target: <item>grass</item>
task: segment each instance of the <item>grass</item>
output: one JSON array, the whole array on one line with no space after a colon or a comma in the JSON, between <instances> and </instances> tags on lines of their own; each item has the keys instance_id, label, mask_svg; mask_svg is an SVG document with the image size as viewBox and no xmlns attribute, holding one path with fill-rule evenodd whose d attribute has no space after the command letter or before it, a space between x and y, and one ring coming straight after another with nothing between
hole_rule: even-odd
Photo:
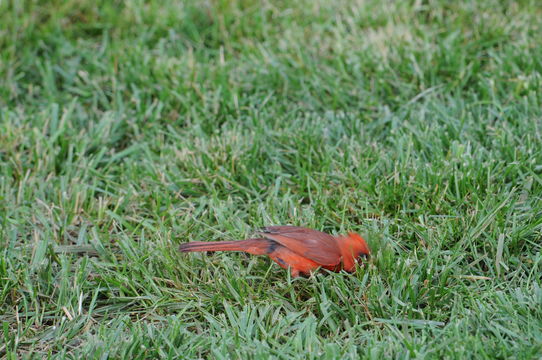
<instances>
[{"instance_id":1,"label":"grass","mask_svg":"<svg viewBox=\"0 0 542 360\"><path fill-rule=\"evenodd\" d=\"M249 358L253 359L502 358L530 359L542 357L542 44L540 37L542 12L536 1L334 1L261 2L252 0L168 1L2 0L0 10L0 358ZM357 231L368 239L374 255L372 262L355 274L322 274L296 280L266 258L239 254L179 255L177 245L190 240L242 239L257 227L272 224L302 225L334 233Z\"/></svg>"}]
</instances>

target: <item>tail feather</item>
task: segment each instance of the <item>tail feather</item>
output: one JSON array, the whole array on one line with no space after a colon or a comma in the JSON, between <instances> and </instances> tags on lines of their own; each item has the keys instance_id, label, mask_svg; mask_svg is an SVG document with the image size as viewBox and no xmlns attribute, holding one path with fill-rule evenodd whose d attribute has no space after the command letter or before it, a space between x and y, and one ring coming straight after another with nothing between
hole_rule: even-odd
<instances>
[{"instance_id":1,"label":"tail feather","mask_svg":"<svg viewBox=\"0 0 542 360\"><path fill-rule=\"evenodd\" d=\"M249 240L235 241L202 242L192 242L181 244L179 248L180 252L194 252L217 251L242 251L258 255L266 254L269 247L268 240L262 239L247 239Z\"/></svg>"},{"instance_id":2,"label":"tail feather","mask_svg":"<svg viewBox=\"0 0 542 360\"><path fill-rule=\"evenodd\" d=\"M244 247L236 241L224 241L220 242L192 242L181 244L179 248L180 252L193 252L216 251L243 251Z\"/></svg>"}]
</instances>

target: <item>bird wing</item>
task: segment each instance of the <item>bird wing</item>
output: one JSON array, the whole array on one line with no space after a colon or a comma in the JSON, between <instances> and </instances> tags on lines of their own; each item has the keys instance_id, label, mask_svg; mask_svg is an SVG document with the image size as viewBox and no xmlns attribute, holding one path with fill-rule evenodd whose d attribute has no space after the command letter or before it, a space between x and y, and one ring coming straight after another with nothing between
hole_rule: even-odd
<instances>
[{"instance_id":1,"label":"bird wing","mask_svg":"<svg viewBox=\"0 0 542 360\"><path fill-rule=\"evenodd\" d=\"M319 231L301 227L289 226L270 226L261 229L259 233L264 238L275 241L292 251L302 256L312 260L323 266L334 266L340 264L341 253L335 238L331 235Z\"/></svg>"}]
</instances>

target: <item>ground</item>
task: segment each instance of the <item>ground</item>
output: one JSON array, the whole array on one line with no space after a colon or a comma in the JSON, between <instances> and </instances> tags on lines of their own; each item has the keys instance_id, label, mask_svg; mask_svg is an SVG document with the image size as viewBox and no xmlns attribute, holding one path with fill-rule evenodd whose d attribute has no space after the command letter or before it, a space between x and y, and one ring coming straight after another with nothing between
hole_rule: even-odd
<instances>
[{"instance_id":1,"label":"ground","mask_svg":"<svg viewBox=\"0 0 542 360\"><path fill-rule=\"evenodd\" d=\"M537 1L446 1L310 0L290 1L223 0L194 1L92 0L0 0L0 356L8 359L53 357L84 358L336 359L381 358L541 358L542 352L542 10ZM243 239L259 226L274 224L302 225L336 234L355 231L367 238L374 255L355 275L324 273L297 279L265 258L235 253L179 254L180 242Z\"/></svg>"}]
</instances>

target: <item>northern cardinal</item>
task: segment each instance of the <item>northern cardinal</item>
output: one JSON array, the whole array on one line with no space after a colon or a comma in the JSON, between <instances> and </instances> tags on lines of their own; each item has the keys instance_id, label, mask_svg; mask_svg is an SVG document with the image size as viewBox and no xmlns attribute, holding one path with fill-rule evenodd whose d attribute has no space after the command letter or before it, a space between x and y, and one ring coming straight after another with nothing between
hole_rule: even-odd
<instances>
[{"instance_id":1,"label":"northern cardinal","mask_svg":"<svg viewBox=\"0 0 542 360\"><path fill-rule=\"evenodd\" d=\"M181 244L179 250L183 252L226 251L240 251L256 255L267 255L280 266L285 269L289 268L293 277L297 277L301 274L308 275L313 271L321 267L336 272L343 270L354 273L358 261L368 258L370 253L369 247L363 238L355 233L350 233L346 236L334 236L318 231L306 228L293 226L270 226L262 229L257 233L259 237L245 240L235 241L203 242L192 242Z\"/></svg>"}]
</instances>

